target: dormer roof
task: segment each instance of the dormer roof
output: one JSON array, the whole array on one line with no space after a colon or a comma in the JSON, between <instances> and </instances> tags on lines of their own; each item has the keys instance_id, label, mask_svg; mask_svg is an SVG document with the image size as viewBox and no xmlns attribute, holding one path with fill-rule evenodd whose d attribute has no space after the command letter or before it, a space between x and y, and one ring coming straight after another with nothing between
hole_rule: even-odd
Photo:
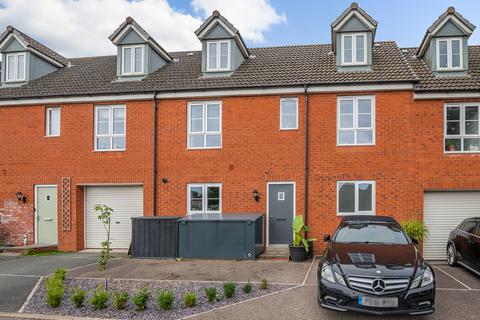
<instances>
[{"instance_id":1,"label":"dormer roof","mask_svg":"<svg viewBox=\"0 0 480 320\"><path fill-rule=\"evenodd\" d=\"M371 17L366 11L359 7L357 3L353 2L335 21L331 23L331 27L332 45L334 52L336 52L336 35L342 28L352 17L356 17L361 22L372 32L372 42L374 41L376 29L378 24L378 22Z\"/></svg>"},{"instance_id":2,"label":"dormer roof","mask_svg":"<svg viewBox=\"0 0 480 320\"><path fill-rule=\"evenodd\" d=\"M112 33L109 37L113 44L118 45L125 35L127 35L130 30L134 30L146 43L150 45L152 49L164 59L168 62L172 62L172 58L167 51L162 48L136 21L131 17L127 17L123 23Z\"/></svg>"},{"instance_id":3,"label":"dormer roof","mask_svg":"<svg viewBox=\"0 0 480 320\"><path fill-rule=\"evenodd\" d=\"M7 26L6 30L2 34L0 37L0 50L9 43L12 37L13 37L24 47L26 51L30 51L37 55L41 57L52 64L58 67L63 67L68 65L69 61L68 59L59 54L35 40L29 36L15 28L11 26Z\"/></svg>"},{"instance_id":4,"label":"dormer roof","mask_svg":"<svg viewBox=\"0 0 480 320\"><path fill-rule=\"evenodd\" d=\"M243 39L240 34L239 30L234 27L228 20L219 13L219 11L215 10L210 17L205 20L203 24L194 32L200 40L203 40L208 33L216 26L219 24L229 33L236 42L240 50L245 58L249 57L250 53Z\"/></svg>"},{"instance_id":5,"label":"dormer roof","mask_svg":"<svg viewBox=\"0 0 480 320\"><path fill-rule=\"evenodd\" d=\"M474 25L459 13L456 11L454 7L449 7L427 30L425 35L419 48L418 49L417 54L418 58L423 56L427 50L431 39L446 23L450 21L462 31L467 37L472 34L476 27L475 25Z\"/></svg>"}]
</instances>

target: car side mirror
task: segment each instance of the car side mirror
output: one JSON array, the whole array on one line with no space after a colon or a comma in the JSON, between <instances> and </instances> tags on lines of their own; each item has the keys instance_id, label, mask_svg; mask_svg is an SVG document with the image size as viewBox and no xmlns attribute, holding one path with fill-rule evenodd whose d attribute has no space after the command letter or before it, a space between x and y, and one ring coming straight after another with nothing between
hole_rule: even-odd
<instances>
[{"instance_id":1,"label":"car side mirror","mask_svg":"<svg viewBox=\"0 0 480 320\"><path fill-rule=\"evenodd\" d=\"M418 245L419 243L418 239L414 237L412 237L411 240L413 244Z\"/></svg>"},{"instance_id":2,"label":"car side mirror","mask_svg":"<svg viewBox=\"0 0 480 320\"><path fill-rule=\"evenodd\" d=\"M331 238L330 234L325 234L323 238L323 239L325 242L329 242L331 239Z\"/></svg>"}]
</instances>

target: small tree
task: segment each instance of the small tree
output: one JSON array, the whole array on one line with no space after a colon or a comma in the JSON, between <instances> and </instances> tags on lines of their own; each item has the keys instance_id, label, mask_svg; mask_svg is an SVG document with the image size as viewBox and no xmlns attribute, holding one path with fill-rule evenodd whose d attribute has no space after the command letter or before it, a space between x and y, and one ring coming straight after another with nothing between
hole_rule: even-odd
<instances>
[{"instance_id":1,"label":"small tree","mask_svg":"<svg viewBox=\"0 0 480 320\"><path fill-rule=\"evenodd\" d=\"M98 218L103 224L106 234L106 241L102 241L101 245L102 247L98 263L98 271L105 271L108 260L111 258L110 238L111 222L111 216L114 210L106 205L97 204L95 207L95 212L99 213Z\"/></svg>"}]
</instances>

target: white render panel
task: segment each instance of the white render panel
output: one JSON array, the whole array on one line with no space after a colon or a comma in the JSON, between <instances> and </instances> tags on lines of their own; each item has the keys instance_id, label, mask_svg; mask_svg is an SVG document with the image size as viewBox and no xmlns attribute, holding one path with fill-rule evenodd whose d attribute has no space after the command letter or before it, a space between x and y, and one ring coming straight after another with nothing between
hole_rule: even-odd
<instances>
[{"instance_id":1,"label":"white render panel","mask_svg":"<svg viewBox=\"0 0 480 320\"><path fill-rule=\"evenodd\" d=\"M464 219L480 215L480 192L448 191L450 192L426 192L424 196L424 222L429 230L430 234L426 239L424 243L424 258L431 260L446 260L446 246L450 232Z\"/></svg>"},{"instance_id":2,"label":"white render panel","mask_svg":"<svg viewBox=\"0 0 480 320\"><path fill-rule=\"evenodd\" d=\"M111 207L114 211L111 217L111 247L117 249L125 249L129 248L131 240L131 231L132 227L131 218L137 216L143 216L143 186L88 186L85 192L85 244L87 249L92 248L101 248L101 242L106 240L106 233L102 223L98 218L98 214L94 209L96 204L103 204Z\"/></svg>"}]
</instances>

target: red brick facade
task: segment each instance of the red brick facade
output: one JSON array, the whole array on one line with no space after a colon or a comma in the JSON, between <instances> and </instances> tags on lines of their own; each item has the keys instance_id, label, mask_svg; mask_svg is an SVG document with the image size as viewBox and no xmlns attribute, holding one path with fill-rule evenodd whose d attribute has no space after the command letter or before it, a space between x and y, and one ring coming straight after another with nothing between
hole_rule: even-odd
<instances>
[{"instance_id":1,"label":"red brick facade","mask_svg":"<svg viewBox=\"0 0 480 320\"><path fill-rule=\"evenodd\" d=\"M324 233L332 233L340 219L336 214L337 195L336 182L340 180L374 180L376 184L376 214L395 216L399 221L413 216L422 218L424 190L480 189L480 156L476 154L445 154L443 150L444 122L444 101L414 101L413 91L310 94L310 160L308 222L311 228L310 236L321 239ZM15 192L21 191L26 195L29 214L22 213L21 224L1 223L2 234L17 234L8 241L19 243L23 238L23 234L33 234L33 218L34 188L35 184L57 184L59 189L59 245L62 250L83 250L83 185L98 183L141 183L144 187L144 213L149 216L153 211L153 101L127 102L127 150L123 152L93 152L94 104L77 104L61 105L61 137L45 138L45 106L0 107L0 135L2 139L2 152L0 158L0 201L15 199ZM187 205L187 184L197 182L222 182L222 213L255 212L266 213L267 182L282 181L296 181L296 213L303 213L304 202L305 124L305 101L303 95L299 95L299 130L279 131L279 96L235 97L214 97L202 100L222 100L222 148L211 150L187 150L187 99L158 101L158 124L157 137L158 159L158 215L185 214ZM375 95L376 101L376 143L372 146L336 146L337 96L361 94ZM61 177L71 177L71 201L72 223L71 230L67 232L61 230ZM256 202L251 195L254 188L260 192L260 201ZM168 183L162 183L162 177L168 178ZM316 252L323 244L318 242Z\"/></svg>"}]
</instances>

